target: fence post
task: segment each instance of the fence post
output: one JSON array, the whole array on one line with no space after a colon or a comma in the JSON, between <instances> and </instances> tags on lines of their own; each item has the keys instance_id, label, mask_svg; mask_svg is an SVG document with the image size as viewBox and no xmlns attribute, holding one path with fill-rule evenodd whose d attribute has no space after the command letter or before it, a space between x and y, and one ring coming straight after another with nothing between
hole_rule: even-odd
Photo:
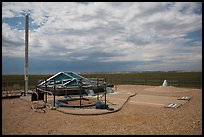
<instances>
[{"instance_id":1,"label":"fence post","mask_svg":"<svg viewBox=\"0 0 204 137\"><path fill-rule=\"evenodd\" d=\"M159 85L162 85L162 78L160 78Z\"/></svg>"},{"instance_id":2,"label":"fence post","mask_svg":"<svg viewBox=\"0 0 204 137\"><path fill-rule=\"evenodd\" d=\"M56 88L55 85L56 87L55 83L56 85L55 80L54 78L54 108L55 106L55 92Z\"/></svg>"},{"instance_id":3,"label":"fence post","mask_svg":"<svg viewBox=\"0 0 204 137\"><path fill-rule=\"evenodd\" d=\"M6 90L8 91L9 90L8 87L8 82L6 82Z\"/></svg>"},{"instance_id":4,"label":"fence post","mask_svg":"<svg viewBox=\"0 0 204 137\"><path fill-rule=\"evenodd\" d=\"M20 87L19 87L21 91L21 87L22 83L20 80Z\"/></svg>"},{"instance_id":5,"label":"fence post","mask_svg":"<svg viewBox=\"0 0 204 137\"><path fill-rule=\"evenodd\" d=\"M106 105L106 77L105 79L105 107Z\"/></svg>"},{"instance_id":6,"label":"fence post","mask_svg":"<svg viewBox=\"0 0 204 137\"><path fill-rule=\"evenodd\" d=\"M200 89L202 89L202 78L200 78Z\"/></svg>"},{"instance_id":7,"label":"fence post","mask_svg":"<svg viewBox=\"0 0 204 137\"><path fill-rule=\"evenodd\" d=\"M113 79L109 78L110 84L113 84L112 80Z\"/></svg>"},{"instance_id":8,"label":"fence post","mask_svg":"<svg viewBox=\"0 0 204 137\"><path fill-rule=\"evenodd\" d=\"M82 101L81 103L82 95L82 79L81 77L79 86L80 94L80 107L81 109Z\"/></svg>"},{"instance_id":9,"label":"fence post","mask_svg":"<svg viewBox=\"0 0 204 137\"><path fill-rule=\"evenodd\" d=\"M47 79L45 79L45 90L47 91ZM45 103L47 103L47 92L46 91L45 97L45 101L46 99Z\"/></svg>"},{"instance_id":10,"label":"fence post","mask_svg":"<svg viewBox=\"0 0 204 137\"><path fill-rule=\"evenodd\" d=\"M97 101L99 101L99 81L97 77Z\"/></svg>"},{"instance_id":11,"label":"fence post","mask_svg":"<svg viewBox=\"0 0 204 137\"><path fill-rule=\"evenodd\" d=\"M8 91L9 91L7 86L9 85L7 83L9 82L6 82L6 96L8 96Z\"/></svg>"}]
</instances>

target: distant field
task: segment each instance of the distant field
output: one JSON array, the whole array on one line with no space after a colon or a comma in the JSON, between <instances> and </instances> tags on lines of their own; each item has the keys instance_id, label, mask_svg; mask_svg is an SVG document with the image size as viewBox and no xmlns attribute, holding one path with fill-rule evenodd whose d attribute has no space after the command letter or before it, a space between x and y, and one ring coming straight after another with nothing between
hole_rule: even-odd
<instances>
[{"instance_id":1,"label":"distant field","mask_svg":"<svg viewBox=\"0 0 204 137\"><path fill-rule=\"evenodd\" d=\"M167 80L169 85L173 86L182 87L186 87L201 88L202 86L202 72L143 72L139 73L124 73L106 74L85 74L82 76L88 77L86 78L93 77L100 77L107 78L107 82L109 83L116 84L124 84L143 85L157 85L155 86L162 85L162 84L164 80Z\"/></svg>"},{"instance_id":2,"label":"distant field","mask_svg":"<svg viewBox=\"0 0 204 137\"><path fill-rule=\"evenodd\" d=\"M123 84L142 85L156 85L154 86L162 85L163 81L166 80L170 86L182 87L197 88L202 88L202 72L143 72L139 73L112 73L84 74L80 74L83 76L89 78L106 78L108 84ZM14 88L18 88L23 89L24 83L24 75L2 75L2 90L6 90ZM43 80L53 75L29 75L29 88L34 88L38 81L39 80Z\"/></svg>"}]
</instances>

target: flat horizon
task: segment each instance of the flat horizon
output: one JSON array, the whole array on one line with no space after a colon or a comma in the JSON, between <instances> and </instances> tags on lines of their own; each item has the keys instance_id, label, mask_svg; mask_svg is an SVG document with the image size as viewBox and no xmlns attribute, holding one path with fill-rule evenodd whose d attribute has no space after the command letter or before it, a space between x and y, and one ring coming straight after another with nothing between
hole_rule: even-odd
<instances>
[{"instance_id":1,"label":"flat horizon","mask_svg":"<svg viewBox=\"0 0 204 137\"><path fill-rule=\"evenodd\" d=\"M203 72L201 71L197 71L191 70L193 71L178 70L173 70L171 71L125 71L111 72L76 72L74 73L81 74L108 74L123 73L138 73L153 72L168 72L166 73L171 72ZM28 75L50 75L55 74L59 72L60 72L59 70L58 72L52 73L31 73L29 74L28 72ZM23 74L1 74L4 75L25 75ZM63 72L70 72L68 71L62 71ZM70 71L73 72L75 71Z\"/></svg>"}]
</instances>

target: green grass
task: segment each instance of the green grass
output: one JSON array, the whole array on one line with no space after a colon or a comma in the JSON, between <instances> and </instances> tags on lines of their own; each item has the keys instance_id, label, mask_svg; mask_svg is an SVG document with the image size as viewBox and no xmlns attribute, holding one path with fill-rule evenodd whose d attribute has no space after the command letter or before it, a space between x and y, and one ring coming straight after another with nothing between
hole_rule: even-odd
<instances>
[{"instance_id":1,"label":"green grass","mask_svg":"<svg viewBox=\"0 0 204 137\"><path fill-rule=\"evenodd\" d=\"M119 84L148 85L156 85L154 86L162 85L163 81L166 80L170 86L182 87L197 88L202 88L202 72L143 72L139 73L116 73L110 74L106 73L94 74L80 74L83 76L87 78L106 78L108 84ZM20 89L23 89L24 83L24 75L2 75L2 90L6 90L11 89L15 87L15 88L17 88L13 85L18 84ZM29 75L29 88L35 88L36 84L37 84L38 80L43 80L53 75Z\"/></svg>"},{"instance_id":2,"label":"green grass","mask_svg":"<svg viewBox=\"0 0 204 137\"><path fill-rule=\"evenodd\" d=\"M24 79L24 75L2 75L2 79L3 81L12 80L13 81L18 80L23 81ZM48 78L53 75L28 75L29 77L29 79L33 80L44 79Z\"/></svg>"},{"instance_id":3,"label":"green grass","mask_svg":"<svg viewBox=\"0 0 204 137\"><path fill-rule=\"evenodd\" d=\"M202 86L202 72L143 72L139 73L124 73L106 74L83 74L83 76L88 78L93 77L102 77L107 78L107 82L113 84L128 84L147 85L161 85L165 79L166 80L167 80L169 84L169 85L181 87L186 87L201 88Z\"/></svg>"},{"instance_id":4,"label":"green grass","mask_svg":"<svg viewBox=\"0 0 204 137\"><path fill-rule=\"evenodd\" d=\"M24 75L2 75L2 90L20 89L24 89ZM53 75L28 75L29 79L28 77L29 81L29 89L34 89L37 84L39 80L43 80L48 78ZM17 86L14 85L18 84L17 85Z\"/></svg>"}]
</instances>

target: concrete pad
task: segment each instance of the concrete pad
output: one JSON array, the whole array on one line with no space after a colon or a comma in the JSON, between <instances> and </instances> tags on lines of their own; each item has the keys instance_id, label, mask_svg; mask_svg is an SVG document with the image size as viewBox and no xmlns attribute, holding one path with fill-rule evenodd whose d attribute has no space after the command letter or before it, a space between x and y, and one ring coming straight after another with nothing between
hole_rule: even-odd
<instances>
[{"instance_id":1,"label":"concrete pad","mask_svg":"<svg viewBox=\"0 0 204 137\"><path fill-rule=\"evenodd\" d=\"M113 108L114 110L101 109L97 109L93 108L94 109L80 108L76 108L64 107L60 107L56 109L58 111L69 114L78 115L95 115L106 114L116 112L120 110L121 108L122 110L123 105L132 97L136 95L136 93L132 92L119 92L116 94L107 94L107 101L106 103L108 104L109 108ZM104 95L102 98L103 102L105 99Z\"/></svg>"},{"instance_id":2,"label":"concrete pad","mask_svg":"<svg viewBox=\"0 0 204 137\"><path fill-rule=\"evenodd\" d=\"M135 96L131 98L130 97L129 103L134 104L152 105L155 106L165 106L169 104L170 103L174 103L179 105L183 104L187 102L186 100L178 100L178 98L174 97L159 96L149 95L137 95Z\"/></svg>"},{"instance_id":3,"label":"concrete pad","mask_svg":"<svg viewBox=\"0 0 204 137\"><path fill-rule=\"evenodd\" d=\"M159 96L151 95L146 95L138 94L134 91L118 91L115 93L110 93L106 95L107 102L106 103L108 104L109 108L113 108L115 110L99 109L95 109L95 107L86 108L82 108L62 107L57 107L56 110L67 114L80 115L93 115L106 114L116 112L122 109L123 105L128 101L128 103L135 104L145 105L156 106L164 107L168 105L170 103L174 103L180 105L181 105L187 102L187 100L178 100L178 98L174 97ZM31 101L31 96L29 95L27 96L22 96L19 98L29 101ZM53 102L53 96L49 95L48 96L48 102ZM64 99L64 96L56 96L56 100L59 99ZM87 96L83 96L87 98L91 98L93 99L97 97L95 97ZM105 101L105 96L99 98L104 101Z\"/></svg>"},{"instance_id":4,"label":"concrete pad","mask_svg":"<svg viewBox=\"0 0 204 137\"><path fill-rule=\"evenodd\" d=\"M108 104L109 108L113 108L115 110L99 109L95 109L94 107L90 108L81 108L63 107L57 107L55 110L68 114L79 115L95 115L106 114L115 112L119 111L128 100L132 97L136 95L136 92L132 92L124 91L126 92L121 91L119 92L116 93L118 94L111 94L111 93L106 95L107 101L106 103ZM28 96L21 96L20 99L28 101L31 101L31 95L26 95ZM48 95L48 102L52 102L53 100L53 96ZM55 96L56 100L59 99L64 99L64 96ZM105 96L104 96L100 99L104 101L105 100ZM91 98L90 96L86 98Z\"/></svg>"},{"instance_id":5,"label":"concrete pad","mask_svg":"<svg viewBox=\"0 0 204 137\"><path fill-rule=\"evenodd\" d=\"M153 87L149 87L143 90L146 90L144 91L157 92L164 93L169 92L171 93L178 92L176 93L181 92L185 92L189 91L189 89L185 89L171 86L165 86L167 87L163 86L151 86Z\"/></svg>"}]
</instances>

